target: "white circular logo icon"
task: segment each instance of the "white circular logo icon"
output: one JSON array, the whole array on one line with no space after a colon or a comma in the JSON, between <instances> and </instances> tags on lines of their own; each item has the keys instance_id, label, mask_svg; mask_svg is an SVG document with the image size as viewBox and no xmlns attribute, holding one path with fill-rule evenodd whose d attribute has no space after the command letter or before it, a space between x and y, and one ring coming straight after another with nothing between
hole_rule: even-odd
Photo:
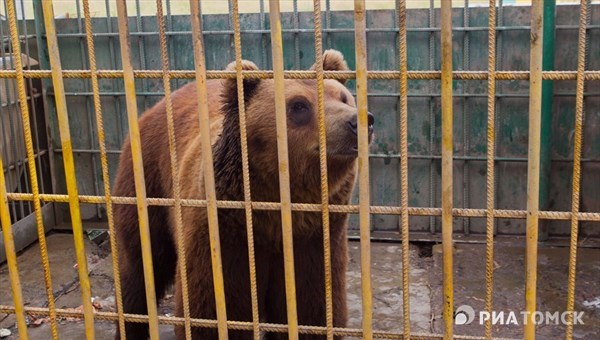
<instances>
[{"instance_id":1,"label":"white circular logo icon","mask_svg":"<svg viewBox=\"0 0 600 340\"><path fill-rule=\"evenodd\" d=\"M475 312L473 308L471 306L467 305L461 305L456 309L454 317L456 326L457 325L467 325L473 322L473 321L475 317Z\"/></svg>"}]
</instances>

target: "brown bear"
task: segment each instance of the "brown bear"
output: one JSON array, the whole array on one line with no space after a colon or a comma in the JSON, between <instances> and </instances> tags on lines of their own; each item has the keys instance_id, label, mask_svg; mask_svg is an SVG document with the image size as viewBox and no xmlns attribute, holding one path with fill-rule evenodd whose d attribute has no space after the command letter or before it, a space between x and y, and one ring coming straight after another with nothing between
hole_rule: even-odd
<instances>
[{"instance_id":1,"label":"brown bear","mask_svg":"<svg viewBox=\"0 0 600 340\"><path fill-rule=\"evenodd\" d=\"M293 203L321 203L317 97L316 80L285 80L291 194ZM252 201L279 202L278 168L273 80L245 79L244 84L251 191ZM324 80L329 192L329 203L348 205L354 185L357 168L357 111L354 99L342 81ZM207 81L217 199L244 201L237 87L235 79ZM293 211L292 218L298 321L301 325L322 326L326 325L322 213ZM285 324L287 320L280 211L253 210L253 219L256 269L260 322ZM227 320L252 321L248 251L245 212L241 209L218 209L218 215L227 316ZM216 314L206 208L182 207L182 213L191 318L216 319ZM172 94L173 107L182 198L204 199L203 167L197 110L196 83L190 83ZM115 205L114 214L118 245L124 313L147 314L136 205ZM147 197L172 197L172 181L166 124L165 104L164 100L143 114L139 121ZM183 316L182 300L174 230L174 208L151 205L148 209L157 300L161 299L175 278L176 316ZM334 327L345 327L347 318L345 276L347 261L347 214L330 213L330 226ZM130 146L128 140L124 145L115 184L114 196L135 196ZM340 51L328 50L323 55L323 70L348 70L347 65ZM148 335L147 323L126 323L127 339L145 339ZM193 327L193 339L217 339L217 329ZM252 331L229 331L230 338L252 338ZM286 333L266 333L265 338L288 338ZM244 70L257 70L256 64L243 60ZM185 339L183 327L176 327L177 339ZM369 139L372 139L373 116L369 113ZM227 69L236 69L233 62Z\"/></svg>"}]
</instances>

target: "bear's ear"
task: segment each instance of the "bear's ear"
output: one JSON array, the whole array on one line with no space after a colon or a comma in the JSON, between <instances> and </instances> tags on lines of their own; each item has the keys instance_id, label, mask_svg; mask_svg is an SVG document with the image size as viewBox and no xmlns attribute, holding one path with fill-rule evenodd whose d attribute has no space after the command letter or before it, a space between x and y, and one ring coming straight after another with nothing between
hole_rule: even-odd
<instances>
[{"instance_id":1,"label":"bear's ear","mask_svg":"<svg viewBox=\"0 0 600 340\"><path fill-rule=\"evenodd\" d=\"M233 104L236 106L238 101L237 80L236 78L231 78L223 80L223 88L222 95L224 103ZM260 83L261 79L256 78L254 79L250 79L246 78L243 82L245 100L251 97L258 84ZM259 70L256 64L250 61L242 60L242 70L247 71L254 71ZM236 71L236 62L232 62L226 67L226 71Z\"/></svg>"},{"instance_id":2,"label":"bear's ear","mask_svg":"<svg viewBox=\"0 0 600 340\"><path fill-rule=\"evenodd\" d=\"M323 71L348 71L349 69L347 64L342 53L336 50L331 49L324 51L323 58ZM345 85L346 79L339 79L338 81ZM311 71L316 69L316 64L311 67Z\"/></svg>"}]
</instances>

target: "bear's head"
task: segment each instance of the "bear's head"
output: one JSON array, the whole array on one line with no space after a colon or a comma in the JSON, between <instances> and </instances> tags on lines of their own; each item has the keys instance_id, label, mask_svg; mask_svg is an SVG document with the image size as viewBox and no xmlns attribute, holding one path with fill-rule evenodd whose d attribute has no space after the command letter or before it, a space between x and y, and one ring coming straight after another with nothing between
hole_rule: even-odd
<instances>
[{"instance_id":1,"label":"bear's head","mask_svg":"<svg viewBox=\"0 0 600 340\"><path fill-rule=\"evenodd\" d=\"M290 174L293 188L295 183L304 186L318 184L312 182L320 177L319 156L319 118L317 81L313 79L285 79L285 93ZM355 100L350 92L345 86L345 80L324 79L324 105L328 168L330 187L347 175L354 177L356 159L358 155L357 148L357 110ZM251 169L259 169L262 174L277 182L278 164L274 79L260 79L244 77L244 98L246 118L248 149ZM235 130L235 135L239 140L239 111L236 79L228 79L223 82L223 91L222 95L224 119L222 136L229 135ZM323 56L323 70L328 71L347 71L348 67L341 52L333 50L326 50ZM368 118L369 142L372 138L374 117L369 113ZM242 66L244 70L258 70L257 66L249 61L243 61ZM226 70L235 70L235 61L228 66Z\"/></svg>"}]
</instances>

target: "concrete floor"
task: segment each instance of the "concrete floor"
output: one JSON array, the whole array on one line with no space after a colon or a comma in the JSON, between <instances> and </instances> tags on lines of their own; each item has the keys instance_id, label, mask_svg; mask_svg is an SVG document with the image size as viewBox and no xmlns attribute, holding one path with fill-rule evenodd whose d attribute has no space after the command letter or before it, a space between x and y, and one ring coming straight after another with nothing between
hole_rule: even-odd
<instances>
[{"instance_id":1,"label":"concrete floor","mask_svg":"<svg viewBox=\"0 0 600 340\"><path fill-rule=\"evenodd\" d=\"M442 260L440 245L419 243L410 245L410 292L411 332L416 333L443 333L443 324L441 317L442 295ZM372 259L373 311L374 329L384 331L402 331L401 245L394 243L372 243ZM495 325L493 330L495 337L522 338L522 318L519 313L524 307L524 243L522 239L504 240L495 242L494 311L517 312L519 325ZM600 249L579 249L577 279L576 310L584 312L583 320L585 324L576 326L574 337L578 339L600 339ZM462 244L455 244L454 267L454 290L455 308L464 304L472 306L477 314L484 307L485 289L485 246L481 244ZM546 313L565 310L567 275L568 248L540 246L538 258L538 309ZM47 242L57 308L75 308L81 305L72 239L72 235L57 233L47 236ZM114 311L111 258L106 245L99 246L88 241L87 246L92 292L101 311ZM34 244L19 255L18 262L23 294L27 306L46 306L46 302L39 248ZM348 270L349 327L361 328L361 299L359 242L350 242L351 259ZM59 326L60 339L84 339L84 329L82 320L61 320ZM0 269L0 304L13 305L7 269L4 264ZM552 339L564 337L565 326L552 324L537 326L538 339ZM30 339L50 339L50 327L45 322L37 326L32 318L28 329ZM475 321L469 325L455 326L455 334L483 336L483 327L476 316ZM114 335L114 326L111 322L96 321L96 339L112 339ZM0 328L8 328L14 334L2 339L16 339L15 316L0 314ZM161 338L173 339L172 328L164 325L161 329ZM171 313L173 304L171 297L160 308L160 313Z\"/></svg>"}]
</instances>

